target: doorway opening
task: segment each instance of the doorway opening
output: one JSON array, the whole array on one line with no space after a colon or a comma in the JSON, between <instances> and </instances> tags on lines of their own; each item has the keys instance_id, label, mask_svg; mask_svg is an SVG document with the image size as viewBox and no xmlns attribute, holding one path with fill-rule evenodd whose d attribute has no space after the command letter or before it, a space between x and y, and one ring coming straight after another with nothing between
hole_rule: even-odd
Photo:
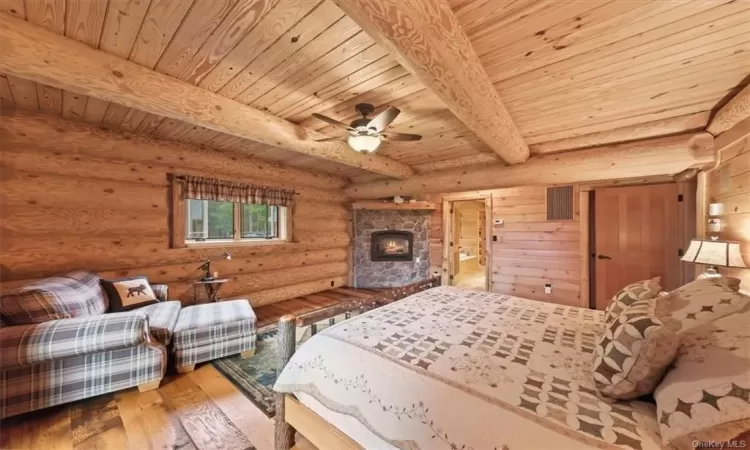
<instances>
[{"instance_id":1,"label":"doorway opening","mask_svg":"<svg viewBox=\"0 0 750 450\"><path fill-rule=\"evenodd\" d=\"M444 264L447 263L448 283L443 283L464 288L485 291L489 290L489 248L487 234L489 229L488 220L491 216L490 198L481 198L477 199L457 200L446 202L450 212L446 226L447 258L444 258Z\"/></svg>"}]
</instances>

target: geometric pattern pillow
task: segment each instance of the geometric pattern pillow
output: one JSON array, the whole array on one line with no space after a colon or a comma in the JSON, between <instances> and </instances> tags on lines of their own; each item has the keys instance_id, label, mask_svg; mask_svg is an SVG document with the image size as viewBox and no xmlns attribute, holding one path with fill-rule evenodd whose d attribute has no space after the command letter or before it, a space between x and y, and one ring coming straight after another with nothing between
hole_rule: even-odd
<instances>
[{"instance_id":1,"label":"geometric pattern pillow","mask_svg":"<svg viewBox=\"0 0 750 450\"><path fill-rule=\"evenodd\" d=\"M658 295L661 289L660 282L660 276L655 278L636 282L628 285L615 294L605 309L604 322L608 324L615 320L626 307L637 301L652 298Z\"/></svg>"},{"instance_id":2,"label":"geometric pattern pillow","mask_svg":"<svg viewBox=\"0 0 750 450\"><path fill-rule=\"evenodd\" d=\"M727 316L691 329L680 336L681 344L674 366L665 377L654 393L663 445L691 448L691 442L725 441L730 440L750 429L750 310Z\"/></svg>"},{"instance_id":3,"label":"geometric pattern pillow","mask_svg":"<svg viewBox=\"0 0 750 450\"><path fill-rule=\"evenodd\" d=\"M731 281L723 278L709 278L696 280L681 287L669 293L664 299L669 301L672 319L678 321L680 325L677 331L683 333L693 328L718 319L738 311L750 304L750 297L735 291L731 285Z\"/></svg>"},{"instance_id":4,"label":"geometric pattern pillow","mask_svg":"<svg viewBox=\"0 0 750 450\"><path fill-rule=\"evenodd\" d=\"M679 345L679 338L673 329L675 324L669 319L669 304L660 297L636 301L625 308L618 317L606 326L594 351L592 369L594 382L597 389L603 396L618 399L633 399L653 392L674 358Z\"/></svg>"}]
</instances>

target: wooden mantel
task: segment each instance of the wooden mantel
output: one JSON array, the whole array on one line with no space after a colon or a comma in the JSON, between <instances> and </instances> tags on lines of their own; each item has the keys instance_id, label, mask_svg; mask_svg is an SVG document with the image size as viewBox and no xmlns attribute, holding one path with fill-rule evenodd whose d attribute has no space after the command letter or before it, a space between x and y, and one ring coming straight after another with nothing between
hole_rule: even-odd
<instances>
[{"instance_id":1,"label":"wooden mantel","mask_svg":"<svg viewBox=\"0 0 750 450\"><path fill-rule=\"evenodd\" d=\"M388 202L381 202L374 201L370 202L359 202L353 203L353 209L374 210L435 210L437 207L435 203L424 201L398 203Z\"/></svg>"}]
</instances>

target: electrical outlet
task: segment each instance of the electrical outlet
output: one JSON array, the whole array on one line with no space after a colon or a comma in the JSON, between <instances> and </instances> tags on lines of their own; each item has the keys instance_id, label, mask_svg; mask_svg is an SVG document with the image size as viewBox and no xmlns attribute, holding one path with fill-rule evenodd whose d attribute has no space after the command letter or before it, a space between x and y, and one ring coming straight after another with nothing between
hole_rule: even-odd
<instances>
[{"instance_id":1,"label":"electrical outlet","mask_svg":"<svg viewBox=\"0 0 750 450\"><path fill-rule=\"evenodd\" d=\"M549 284L545 284L545 294L549 294L548 295L552 293L552 285L548 283Z\"/></svg>"},{"instance_id":2,"label":"electrical outlet","mask_svg":"<svg viewBox=\"0 0 750 450\"><path fill-rule=\"evenodd\" d=\"M416 257L415 260L416 264L419 264L421 261L421 257Z\"/></svg>"}]
</instances>

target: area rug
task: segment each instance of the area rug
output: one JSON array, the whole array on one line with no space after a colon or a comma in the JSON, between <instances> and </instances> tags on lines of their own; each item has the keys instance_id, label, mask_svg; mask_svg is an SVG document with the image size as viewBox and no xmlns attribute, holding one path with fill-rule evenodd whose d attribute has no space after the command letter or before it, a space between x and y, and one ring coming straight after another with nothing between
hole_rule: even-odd
<instances>
[{"instance_id":1,"label":"area rug","mask_svg":"<svg viewBox=\"0 0 750 450\"><path fill-rule=\"evenodd\" d=\"M212 362L215 368L234 384L242 393L270 418L274 417L275 413L274 394L272 388L277 378L277 327L261 330L257 335L255 356L245 360L238 355L217 360ZM311 337L310 326L297 329L297 348ZM317 323L318 333L330 325L330 321L327 319ZM345 320L344 314L334 317L335 324ZM358 315L356 312L352 312L352 316Z\"/></svg>"}]
</instances>

